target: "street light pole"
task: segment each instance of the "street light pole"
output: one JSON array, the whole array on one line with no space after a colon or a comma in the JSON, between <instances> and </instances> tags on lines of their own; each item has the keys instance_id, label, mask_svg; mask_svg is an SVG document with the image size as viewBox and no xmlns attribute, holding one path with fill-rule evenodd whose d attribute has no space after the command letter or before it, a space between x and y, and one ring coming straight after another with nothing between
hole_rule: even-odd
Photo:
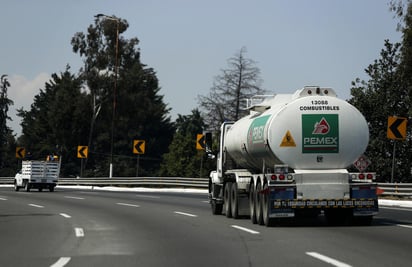
<instances>
[{"instance_id":1,"label":"street light pole","mask_svg":"<svg viewBox=\"0 0 412 267\"><path fill-rule=\"evenodd\" d=\"M103 17L102 18L114 21L116 22L116 35L115 56L115 79L114 83L113 100L113 106L112 119L111 126L110 157L109 178L113 178L113 154L114 132L114 126L116 111L116 103L117 87L118 65L118 61L119 39L119 24L120 20L119 19L115 17L102 14L98 14L94 16L97 18Z\"/></svg>"}]
</instances>

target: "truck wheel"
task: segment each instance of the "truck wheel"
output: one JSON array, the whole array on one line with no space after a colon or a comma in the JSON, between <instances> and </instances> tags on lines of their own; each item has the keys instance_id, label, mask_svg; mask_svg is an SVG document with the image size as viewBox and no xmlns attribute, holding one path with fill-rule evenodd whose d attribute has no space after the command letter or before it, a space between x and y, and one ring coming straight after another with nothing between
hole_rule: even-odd
<instances>
[{"instance_id":1,"label":"truck wheel","mask_svg":"<svg viewBox=\"0 0 412 267\"><path fill-rule=\"evenodd\" d=\"M40 192L42 192L43 188L41 187L39 187L38 190Z\"/></svg>"},{"instance_id":2,"label":"truck wheel","mask_svg":"<svg viewBox=\"0 0 412 267\"><path fill-rule=\"evenodd\" d=\"M269 202L270 194L269 190L268 185L266 182L263 187L264 194L263 192L262 197L262 207L263 215L262 213L263 221L264 225L268 227L272 225L273 220L269 217Z\"/></svg>"},{"instance_id":3,"label":"truck wheel","mask_svg":"<svg viewBox=\"0 0 412 267\"><path fill-rule=\"evenodd\" d=\"M252 181L249 188L249 200L250 216L252 223L255 224L257 223L256 212L256 201L255 203L256 197L255 195L256 193L255 187Z\"/></svg>"},{"instance_id":4,"label":"truck wheel","mask_svg":"<svg viewBox=\"0 0 412 267\"><path fill-rule=\"evenodd\" d=\"M231 201L231 210L232 216L234 219L238 219L239 218L238 205L238 188L237 183L232 183L231 190L230 199L231 197L230 203Z\"/></svg>"},{"instance_id":5,"label":"truck wheel","mask_svg":"<svg viewBox=\"0 0 412 267\"><path fill-rule=\"evenodd\" d=\"M216 203L216 200L211 199L213 200L211 200L212 214L215 215L221 215L222 213L223 208L223 204L219 203Z\"/></svg>"},{"instance_id":6,"label":"truck wheel","mask_svg":"<svg viewBox=\"0 0 412 267\"><path fill-rule=\"evenodd\" d=\"M231 208L231 204L230 199L231 201L230 195L232 184L231 182L227 182L225 185L224 190L224 210L227 218L231 218L232 217Z\"/></svg>"},{"instance_id":7,"label":"truck wheel","mask_svg":"<svg viewBox=\"0 0 412 267\"><path fill-rule=\"evenodd\" d=\"M26 192L29 192L30 190L30 185L28 181L25 183L25 187L24 187Z\"/></svg>"},{"instance_id":8,"label":"truck wheel","mask_svg":"<svg viewBox=\"0 0 412 267\"><path fill-rule=\"evenodd\" d=\"M262 195L263 197L262 190L262 186L260 182L258 182L256 189L255 195L256 213L256 219L258 224L262 225L264 224L263 219L263 205Z\"/></svg>"},{"instance_id":9,"label":"truck wheel","mask_svg":"<svg viewBox=\"0 0 412 267\"><path fill-rule=\"evenodd\" d=\"M14 189L15 191L19 191L20 187L18 186L16 181L14 181Z\"/></svg>"},{"instance_id":10,"label":"truck wheel","mask_svg":"<svg viewBox=\"0 0 412 267\"><path fill-rule=\"evenodd\" d=\"M50 186L49 187L49 191L52 192L54 191L54 186L52 185Z\"/></svg>"}]
</instances>

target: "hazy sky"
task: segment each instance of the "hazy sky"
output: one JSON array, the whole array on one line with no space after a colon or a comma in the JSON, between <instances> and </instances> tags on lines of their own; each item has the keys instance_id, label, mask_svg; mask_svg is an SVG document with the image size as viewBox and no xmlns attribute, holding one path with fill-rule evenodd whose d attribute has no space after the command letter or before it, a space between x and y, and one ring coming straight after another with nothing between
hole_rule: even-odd
<instances>
[{"instance_id":1,"label":"hazy sky","mask_svg":"<svg viewBox=\"0 0 412 267\"><path fill-rule=\"evenodd\" d=\"M76 73L82 64L81 58L72 52L70 41L76 32L85 32L97 13L112 15L128 20L130 27L123 35L127 38L138 37L142 62L156 71L165 101L171 109L172 120L177 114L188 115L197 105L197 95L208 95L215 76L220 74L222 69L227 68L227 60L243 47L247 48L247 57L256 61L261 73L264 89L274 93L290 93L307 85L317 85L334 88L342 99L350 99L350 82L358 77L366 79L364 69L378 57L386 38L395 43L400 41L400 33L396 31L396 21L389 9L388 0L248 0L59 0L1 0L0 31L1 35L0 58L0 74L7 74L10 83L9 96L14 102L9 114L14 120L8 124L19 134L21 130L19 118L15 117L15 109L22 107L29 109L34 97L49 79L51 74L63 72L67 64L71 65L71 70Z\"/></svg>"}]
</instances>

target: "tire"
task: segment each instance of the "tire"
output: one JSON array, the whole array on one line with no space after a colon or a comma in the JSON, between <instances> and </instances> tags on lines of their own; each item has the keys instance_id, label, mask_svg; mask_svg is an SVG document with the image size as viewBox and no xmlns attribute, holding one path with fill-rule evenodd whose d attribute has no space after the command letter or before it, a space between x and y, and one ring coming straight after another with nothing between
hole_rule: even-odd
<instances>
[{"instance_id":1,"label":"tire","mask_svg":"<svg viewBox=\"0 0 412 267\"><path fill-rule=\"evenodd\" d=\"M256 198L255 194L256 192L255 187L252 181L250 185L249 197L249 201L250 217L251 221L253 224L257 224L256 211L256 201L255 203Z\"/></svg>"},{"instance_id":2,"label":"tire","mask_svg":"<svg viewBox=\"0 0 412 267\"><path fill-rule=\"evenodd\" d=\"M263 204L262 195L263 195L261 191L262 191L262 186L260 182L259 181L256 187L255 197L256 213L256 219L258 224L262 225L264 224L263 217Z\"/></svg>"},{"instance_id":3,"label":"tire","mask_svg":"<svg viewBox=\"0 0 412 267\"><path fill-rule=\"evenodd\" d=\"M17 185L17 181L14 181L14 189L16 192L19 191L20 187Z\"/></svg>"},{"instance_id":4,"label":"tire","mask_svg":"<svg viewBox=\"0 0 412 267\"><path fill-rule=\"evenodd\" d=\"M268 227L270 227L273 223L273 218L272 220L269 216L269 203L270 193L268 190L268 185L265 181L265 183L263 187L263 191L266 193L262 194L261 200L262 198L262 207L263 215L262 213L263 220L263 224Z\"/></svg>"},{"instance_id":5,"label":"tire","mask_svg":"<svg viewBox=\"0 0 412 267\"><path fill-rule=\"evenodd\" d=\"M38 190L40 192L42 192L43 188L41 187L39 187Z\"/></svg>"},{"instance_id":6,"label":"tire","mask_svg":"<svg viewBox=\"0 0 412 267\"><path fill-rule=\"evenodd\" d=\"M223 204L219 203L220 204L216 203L216 200L211 200L212 214L215 215L221 215L222 213L223 208Z\"/></svg>"},{"instance_id":7,"label":"tire","mask_svg":"<svg viewBox=\"0 0 412 267\"><path fill-rule=\"evenodd\" d=\"M54 192L54 187L56 186L51 185L50 187L49 185L49 190L50 192Z\"/></svg>"},{"instance_id":8,"label":"tire","mask_svg":"<svg viewBox=\"0 0 412 267\"><path fill-rule=\"evenodd\" d=\"M232 184L231 182L227 182L224 187L224 208L225 214L227 218L231 218L232 217L231 208L231 200L230 196Z\"/></svg>"},{"instance_id":9,"label":"tire","mask_svg":"<svg viewBox=\"0 0 412 267\"><path fill-rule=\"evenodd\" d=\"M238 205L238 187L236 182L234 183L232 183L230 196L231 200L230 199L231 205L231 212L232 216L234 219L238 219L239 218Z\"/></svg>"},{"instance_id":10,"label":"tire","mask_svg":"<svg viewBox=\"0 0 412 267\"><path fill-rule=\"evenodd\" d=\"M25 191L28 192L30 191L30 185L28 181L27 180L24 186Z\"/></svg>"}]
</instances>

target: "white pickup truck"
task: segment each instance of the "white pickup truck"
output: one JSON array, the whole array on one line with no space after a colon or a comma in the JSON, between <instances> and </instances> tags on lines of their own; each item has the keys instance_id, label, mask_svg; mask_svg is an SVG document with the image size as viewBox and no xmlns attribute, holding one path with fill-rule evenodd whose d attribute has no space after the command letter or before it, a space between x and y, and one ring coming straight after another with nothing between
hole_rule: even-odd
<instances>
[{"instance_id":1,"label":"white pickup truck","mask_svg":"<svg viewBox=\"0 0 412 267\"><path fill-rule=\"evenodd\" d=\"M40 192L44 189L49 189L52 193L57 183L60 171L60 161L42 161L30 160L26 160L22 162L22 169L16 174L14 182L14 187L15 191L19 191L20 188L24 188L28 192L32 188L37 188Z\"/></svg>"}]
</instances>

